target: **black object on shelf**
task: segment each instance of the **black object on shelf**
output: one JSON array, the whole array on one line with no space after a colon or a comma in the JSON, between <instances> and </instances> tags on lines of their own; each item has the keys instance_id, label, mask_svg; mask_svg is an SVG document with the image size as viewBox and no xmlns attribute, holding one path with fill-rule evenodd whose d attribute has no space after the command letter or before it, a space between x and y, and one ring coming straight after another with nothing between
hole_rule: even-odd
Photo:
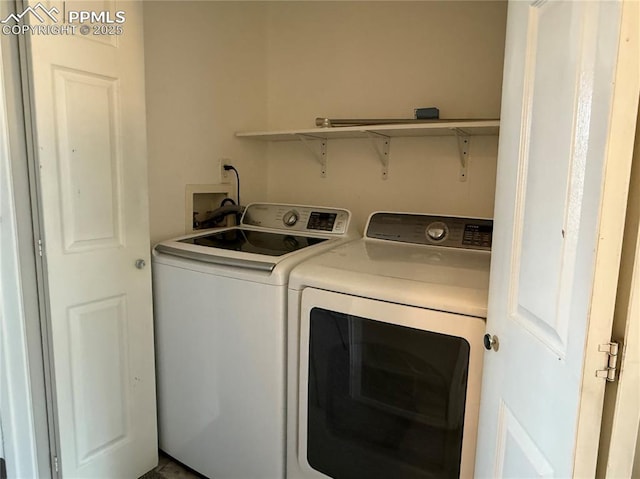
<instances>
[{"instance_id":1,"label":"black object on shelf","mask_svg":"<svg viewBox=\"0 0 640 479\"><path fill-rule=\"evenodd\" d=\"M423 108L416 108L414 111L416 119L439 119L439 109L435 107L425 107Z\"/></svg>"}]
</instances>

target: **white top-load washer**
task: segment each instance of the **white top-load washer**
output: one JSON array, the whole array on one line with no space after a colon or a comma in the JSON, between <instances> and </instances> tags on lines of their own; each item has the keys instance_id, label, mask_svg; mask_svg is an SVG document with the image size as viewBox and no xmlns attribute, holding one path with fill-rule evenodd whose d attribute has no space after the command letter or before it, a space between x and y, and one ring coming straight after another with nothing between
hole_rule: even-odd
<instances>
[{"instance_id":1,"label":"white top-load washer","mask_svg":"<svg viewBox=\"0 0 640 479\"><path fill-rule=\"evenodd\" d=\"M287 479L335 478L344 479L412 479L473 477L489 278L492 220L381 212L370 215L365 238L336 247L301 264L292 271L289 284Z\"/></svg>"},{"instance_id":2,"label":"white top-load washer","mask_svg":"<svg viewBox=\"0 0 640 479\"><path fill-rule=\"evenodd\" d=\"M160 449L203 475L217 479L282 479L285 474L286 297L289 272L299 262L354 237L350 235L350 212L344 209L278 204L255 203L248 205L238 226L209 231L159 243L153 252L153 273L159 433Z\"/></svg>"}]
</instances>

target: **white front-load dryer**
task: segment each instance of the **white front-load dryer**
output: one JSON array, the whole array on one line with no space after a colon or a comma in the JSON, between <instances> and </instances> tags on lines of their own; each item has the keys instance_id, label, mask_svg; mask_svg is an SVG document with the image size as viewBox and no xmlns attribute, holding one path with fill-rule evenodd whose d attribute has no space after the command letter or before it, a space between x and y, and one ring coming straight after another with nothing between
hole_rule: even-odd
<instances>
[{"instance_id":1,"label":"white front-load dryer","mask_svg":"<svg viewBox=\"0 0 640 479\"><path fill-rule=\"evenodd\" d=\"M394 213L375 213L369 218L365 238L339 246L306 261L292 271L289 284L287 479L389 479L473 478L488 290L492 225L490 220Z\"/></svg>"},{"instance_id":2,"label":"white front-load dryer","mask_svg":"<svg viewBox=\"0 0 640 479\"><path fill-rule=\"evenodd\" d=\"M153 252L153 274L159 437L160 449L197 472L214 479L282 479L285 475L286 298L289 271L301 261L350 239L350 213L344 209L276 204L255 203L248 206L238 226L203 232L159 243Z\"/></svg>"}]
</instances>

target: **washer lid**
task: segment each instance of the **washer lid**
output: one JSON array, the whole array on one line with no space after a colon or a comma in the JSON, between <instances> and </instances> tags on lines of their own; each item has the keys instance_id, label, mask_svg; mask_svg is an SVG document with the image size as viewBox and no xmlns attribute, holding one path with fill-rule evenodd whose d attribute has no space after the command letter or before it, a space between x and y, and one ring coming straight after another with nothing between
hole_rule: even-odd
<instances>
[{"instance_id":1,"label":"washer lid","mask_svg":"<svg viewBox=\"0 0 640 479\"><path fill-rule=\"evenodd\" d=\"M238 227L221 231L183 239L177 242L212 248L278 257L294 251L326 241L327 238L314 237L252 230Z\"/></svg>"},{"instance_id":2,"label":"washer lid","mask_svg":"<svg viewBox=\"0 0 640 479\"><path fill-rule=\"evenodd\" d=\"M350 224L350 211L338 208L269 203L251 203L245 210L240 226L200 232L161 242L154 247L155 252L207 264L246 270L273 273L278 265L288 273L292 266L309 255L334 245L336 241L350 240L355 235Z\"/></svg>"},{"instance_id":3,"label":"washer lid","mask_svg":"<svg viewBox=\"0 0 640 479\"><path fill-rule=\"evenodd\" d=\"M342 238L332 238L328 236L303 236L274 231L265 231L258 228L246 226L238 226L195 234L161 242L154 247L155 252L199 262L257 271L271 272L280 264L295 256L302 260L306 255L305 250L325 249Z\"/></svg>"}]
</instances>

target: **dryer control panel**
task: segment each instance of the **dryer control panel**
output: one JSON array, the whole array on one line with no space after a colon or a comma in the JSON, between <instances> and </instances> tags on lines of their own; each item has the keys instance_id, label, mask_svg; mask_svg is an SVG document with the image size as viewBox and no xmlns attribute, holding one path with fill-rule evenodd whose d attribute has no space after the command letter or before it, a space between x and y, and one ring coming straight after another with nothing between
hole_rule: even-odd
<instances>
[{"instance_id":1,"label":"dryer control panel","mask_svg":"<svg viewBox=\"0 0 640 479\"><path fill-rule=\"evenodd\" d=\"M371 238L415 244L434 245L479 250L491 250L493 221L489 219L484 219L429 215L421 214L379 212L371 215L366 228L366 237Z\"/></svg>"},{"instance_id":2,"label":"dryer control panel","mask_svg":"<svg viewBox=\"0 0 640 479\"><path fill-rule=\"evenodd\" d=\"M342 235L347 233L350 220L350 212L343 209L272 203L251 203L246 209L241 222L244 225L258 226L264 228L296 232L319 233L323 234Z\"/></svg>"}]
</instances>

